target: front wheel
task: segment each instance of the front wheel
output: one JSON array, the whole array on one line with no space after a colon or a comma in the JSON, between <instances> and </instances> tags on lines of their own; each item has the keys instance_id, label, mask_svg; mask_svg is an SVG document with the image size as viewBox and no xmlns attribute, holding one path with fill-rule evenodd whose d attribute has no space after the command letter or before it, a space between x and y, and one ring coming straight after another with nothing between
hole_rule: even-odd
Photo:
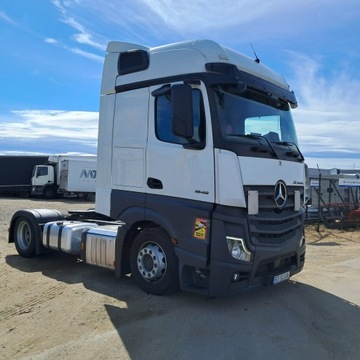
<instances>
[{"instance_id":1,"label":"front wheel","mask_svg":"<svg viewBox=\"0 0 360 360\"><path fill-rule=\"evenodd\" d=\"M16 219L14 227L14 240L16 249L20 256L25 257L31 257L35 255L36 243L36 231L33 223L28 219L24 217L20 217Z\"/></svg>"},{"instance_id":2,"label":"front wheel","mask_svg":"<svg viewBox=\"0 0 360 360\"><path fill-rule=\"evenodd\" d=\"M48 199L54 199L56 196L56 189L52 187L46 187L43 191L43 198Z\"/></svg>"},{"instance_id":3,"label":"front wheel","mask_svg":"<svg viewBox=\"0 0 360 360\"><path fill-rule=\"evenodd\" d=\"M150 228L142 231L135 239L131 249L130 261L132 274L135 281L143 291L156 295L161 295L167 293L173 293L179 289L178 260L175 254L174 249L169 237L166 232L159 228Z\"/></svg>"}]
</instances>

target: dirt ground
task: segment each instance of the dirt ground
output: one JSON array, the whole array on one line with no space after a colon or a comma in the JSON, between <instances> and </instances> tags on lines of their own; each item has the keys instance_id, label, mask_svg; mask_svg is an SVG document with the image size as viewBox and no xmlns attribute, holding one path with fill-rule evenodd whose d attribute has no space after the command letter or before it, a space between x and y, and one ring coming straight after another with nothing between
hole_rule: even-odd
<instances>
[{"instance_id":1,"label":"dirt ground","mask_svg":"<svg viewBox=\"0 0 360 360\"><path fill-rule=\"evenodd\" d=\"M96 359L201 359L360 359L360 230L331 230L321 227L319 234L315 225L307 226L307 251L305 269L288 282L235 297L211 298L182 292L166 297L158 297L145 294L136 287L130 278L117 280L111 271L76 262L76 257L58 253L53 253L32 259L24 259L17 255L14 245L7 243L7 229L12 215L16 210L26 208L51 208L63 211L94 207L90 202L68 201L44 201L28 199L0 199L0 359L69 359L73 360Z\"/></svg>"}]
</instances>

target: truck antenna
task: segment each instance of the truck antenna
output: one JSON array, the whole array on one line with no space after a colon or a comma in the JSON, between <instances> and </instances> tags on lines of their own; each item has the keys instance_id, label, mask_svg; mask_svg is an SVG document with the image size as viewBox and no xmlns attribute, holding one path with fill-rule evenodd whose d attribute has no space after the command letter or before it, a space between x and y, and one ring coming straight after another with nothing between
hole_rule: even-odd
<instances>
[{"instance_id":1,"label":"truck antenna","mask_svg":"<svg viewBox=\"0 0 360 360\"><path fill-rule=\"evenodd\" d=\"M255 61L256 63L260 63L260 59L258 57L252 44L251 42L250 44L252 49L255 56Z\"/></svg>"}]
</instances>

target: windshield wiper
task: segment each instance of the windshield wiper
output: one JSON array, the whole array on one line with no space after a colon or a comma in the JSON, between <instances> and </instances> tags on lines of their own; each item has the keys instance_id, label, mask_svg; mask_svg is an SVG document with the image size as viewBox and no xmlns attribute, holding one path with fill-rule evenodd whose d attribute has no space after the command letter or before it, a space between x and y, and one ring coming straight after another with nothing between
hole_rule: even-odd
<instances>
[{"instance_id":1,"label":"windshield wiper","mask_svg":"<svg viewBox=\"0 0 360 360\"><path fill-rule=\"evenodd\" d=\"M228 134L227 136L243 137L248 138L254 139L259 141L259 142L263 147L263 145L260 140L265 140L271 150L270 153L272 153L274 157L278 158L278 155L268 139L265 137L261 135L257 134ZM264 149L260 149L259 147L252 147L251 149L254 151L262 152L266 152L268 151Z\"/></svg>"},{"instance_id":2,"label":"windshield wiper","mask_svg":"<svg viewBox=\"0 0 360 360\"><path fill-rule=\"evenodd\" d=\"M288 151L286 154L289 156L300 157L300 160L304 161L305 159L299 148L296 143L292 142L284 141L280 141L278 142L272 142L275 144L283 146L294 147L296 148L296 152L294 151Z\"/></svg>"}]
</instances>

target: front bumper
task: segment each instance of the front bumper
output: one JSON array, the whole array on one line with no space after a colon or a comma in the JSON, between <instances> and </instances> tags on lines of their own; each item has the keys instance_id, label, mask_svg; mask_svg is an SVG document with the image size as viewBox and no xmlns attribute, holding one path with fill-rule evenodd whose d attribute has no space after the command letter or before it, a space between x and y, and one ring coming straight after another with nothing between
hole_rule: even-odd
<instances>
[{"instance_id":1,"label":"front bumper","mask_svg":"<svg viewBox=\"0 0 360 360\"><path fill-rule=\"evenodd\" d=\"M198 261L199 267L195 265L197 261L188 262L189 257L183 251L177 252L180 257L180 283L182 290L206 294L212 296L224 296L235 295L250 291L263 286L271 285L275 276L289 272L290 277L298 273L303 269L305 261L305 244L296 251L285 252L280 254L274 249L257 249L255 257L253 262L245 262L241 261L235 262L228 262L216 259L211 259L211 264L207 267L202 267Z\"/></svg>"},{"instance_id":2,"label":"front bumper","mask_svg":"<svg viewBox=\"0 0 360 360\"><path fill-rule=\"evenodd\" d=\"M234 295L248 291L262 286L271 285L274 278L274 276L290 272L290 276L297 274L303 269L305 261L305 245L299 251L280 255L273 257L267 257L265 252L258 251L252 264L239 265L222 261L213 260L210 269L209 295L213 296Z\"/></svg>"},{"instance_id":3,"label":"front bumper","mask_svg":"<svg viewBox=\"0 0 360 360\"><path fill-rule=\"evenodd\" d=\"M31 189L31 195L34 196L42 196L44 187L42 186L32 186Z\"/></svg>"}]
</instances>

